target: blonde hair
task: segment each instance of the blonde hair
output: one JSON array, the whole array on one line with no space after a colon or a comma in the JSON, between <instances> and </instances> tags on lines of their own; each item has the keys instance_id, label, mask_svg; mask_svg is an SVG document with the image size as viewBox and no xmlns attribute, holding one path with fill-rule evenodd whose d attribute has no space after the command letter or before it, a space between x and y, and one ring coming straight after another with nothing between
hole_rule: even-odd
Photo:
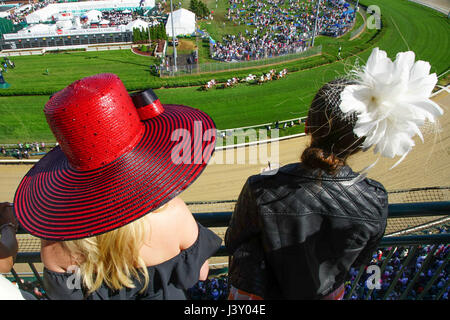
<instances>
[{"instance_id":1,"label":"blonde hair","mask_svg":"<svg viewBox=\"0 0 450 320\"><path fill-rule=\"evenodd\" d=\"M106 233L88 238L63 242L63 246L68 250L70 254L75 260L80 269L84 287L87 289L89 294L95 291L104 283L111 289L119 290L125 287L134 288L133 278L143 281L139 274L144 275L144 285L141 293L147 288L149 281L148 271L144 261L139 255L140 249L144 242L144 237L146 233L146 226L145 219L141 218L129 224Z\"/></svg>"}]
</instances>

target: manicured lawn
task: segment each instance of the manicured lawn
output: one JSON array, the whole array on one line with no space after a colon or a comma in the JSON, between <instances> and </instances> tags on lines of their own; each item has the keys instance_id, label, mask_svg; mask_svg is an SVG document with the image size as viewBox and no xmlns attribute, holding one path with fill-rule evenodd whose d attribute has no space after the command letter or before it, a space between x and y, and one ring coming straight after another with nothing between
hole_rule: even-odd
<instances>
[{"instance_id":1,"label":"manicured lawn","mask_svg":"<svg viewBox=\"0 0 450 320\"><path fill-rule=\"evenodd\" d=\"M19 96L15 97L0 97L0 139L1 143L38 142L54 142L55 140L47 123L43 112L44 106L49 97L47 96Z\"/></svg>"},{"instance_id":2,"label":"manicured lawn","mask_svg":"<svg viewBox=\"0 0 450 320\"><path fill-rule=\"evenodd\" d=\"M432 67L430 71L435 72L439 75L449 69L450 65L450 60L449 56L450 48L450 20L443 14L429 8L407 0L363 0L359 2L369 5L379 5L386 33L380 41L379 47L387 52L391 58L395 58L396 53L411 50L416 53L416 59L424 60L430 62Z\"/></svg>"},{"instance_id":3,"label":"manicured lawn","mask_svg":"<svg viewBox=\"0 0 450 320\"><path fill-rule=\"evenodd\" d=\"M128 87L144 82L150 82L149 66L154 63L154 58L145 57L137 55L128 50L115 50L113 51L85 52L72 52L53 54L52 53L41 56L23 56L11 57L11 60L15 62L16 67L4 74L5 80L12 85L10 88L1 90L0 95L5 95L12 94L16 95L29 94L50 94L61 89L76 80L93 74L107 72L117 73ZM48 69L48 75L45 73Z\"/></svg>"}]
</instances>

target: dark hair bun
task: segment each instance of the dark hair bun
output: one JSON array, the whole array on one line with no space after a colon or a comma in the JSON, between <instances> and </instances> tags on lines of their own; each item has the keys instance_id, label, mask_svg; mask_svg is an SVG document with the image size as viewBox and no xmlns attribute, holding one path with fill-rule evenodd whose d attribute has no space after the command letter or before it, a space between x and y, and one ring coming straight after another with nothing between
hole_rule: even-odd
<instances>
[{"instance_id":1,"label":"dark hair bun","mask_svg":"<svg viewBox=\"0 0 450 320\"><path fill-rule=\"evenodd\" d=\"M319 148L309 147L302 153L301 159L303 164L309 167L314 168L319 168L331 174L335 173L343 164L343 160L331 153L329 154L325 154L324 150Z\"/></svg>"},{"instance_id":2,"label":"dark hair bun","mask_svg":"<svg viewBox=\"0 0 450 320\"><path fill-rule=\"evenodd\" d=\"M311 146L303 152L301 159L304 164L312 168L320 168L329 173L334 173L344 164L347 157L351 154L359 150L363 140L358 138L353 131L357 118L357 114L344 114L340 109L341 100L340 96L345 87L348 85L356 84L356 82L346 79L336 79L326 84L319 89L313 100L308 113L307 126L308 132L312 137Z\"/></svg>"}]
</instances>

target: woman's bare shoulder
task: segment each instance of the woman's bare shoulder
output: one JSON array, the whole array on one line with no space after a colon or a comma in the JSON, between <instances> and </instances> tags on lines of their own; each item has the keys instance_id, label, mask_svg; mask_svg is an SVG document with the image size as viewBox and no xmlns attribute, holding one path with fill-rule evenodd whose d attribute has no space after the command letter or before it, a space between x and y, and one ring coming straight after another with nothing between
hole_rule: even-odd
<instances>
[{"instance_id":1,"label":"woman's bare shoulder","mask_svg":"<svg viewBox=\"0 0 450 320\"><path fill-rule=\"evenodd\" d=\"M175 197L175 198L168 202L165 208L157 213L161 218L165 220L165 223L168 228L172 229L173 235L176 235L180 245L181 250L185 249L189 247L196 241L198 234L198 227L196 222L191 212L185 202L179 197Z\"/></svg>"},{"instance_id":2,"label":"woman's bare shoulder","mask_svg":"<svg viewBox=\"0 0 450 320\"><path fill-rule=\"evenodd\" d=\"M66 272L73 263L71 256L67 250L63 246L61 242L55 241L41 240L41 258L42 262L46 268L52 271L59 272Z\"/></svg>"}]
</instances>

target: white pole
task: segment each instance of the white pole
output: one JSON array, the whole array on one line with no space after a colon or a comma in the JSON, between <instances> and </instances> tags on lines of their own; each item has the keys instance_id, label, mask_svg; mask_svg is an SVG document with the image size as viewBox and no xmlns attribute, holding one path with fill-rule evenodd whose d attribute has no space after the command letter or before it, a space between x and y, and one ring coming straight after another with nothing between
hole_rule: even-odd
<instances>
[{"instance_id":1,"label":"white pole","mask_svg":"<svg viewBox=\"0 0 450 320\"><path fill-rule=\"evenodd\" d=\"M196 57L197 61L193 61L196 62L197 69L197 73L199 73L199 53L198 36L198 32L197 15L195 18L195 24L196 40Z\"/></svg>"},{"instance_id":2,"label":"white pole","mask_svg":"<svg viewBox=\"0 0 450 320\"><path fill-rule=\"evenodd\" d=\"M172 0L170 1L171 9L171 18L172 34L172 38L174 53L173 52L174 62L174 72L178 71L177 70L177 57L175 41L175 36L173 20L174 20L173 11L173 7Z\"/></svg>"}]
</instances>

